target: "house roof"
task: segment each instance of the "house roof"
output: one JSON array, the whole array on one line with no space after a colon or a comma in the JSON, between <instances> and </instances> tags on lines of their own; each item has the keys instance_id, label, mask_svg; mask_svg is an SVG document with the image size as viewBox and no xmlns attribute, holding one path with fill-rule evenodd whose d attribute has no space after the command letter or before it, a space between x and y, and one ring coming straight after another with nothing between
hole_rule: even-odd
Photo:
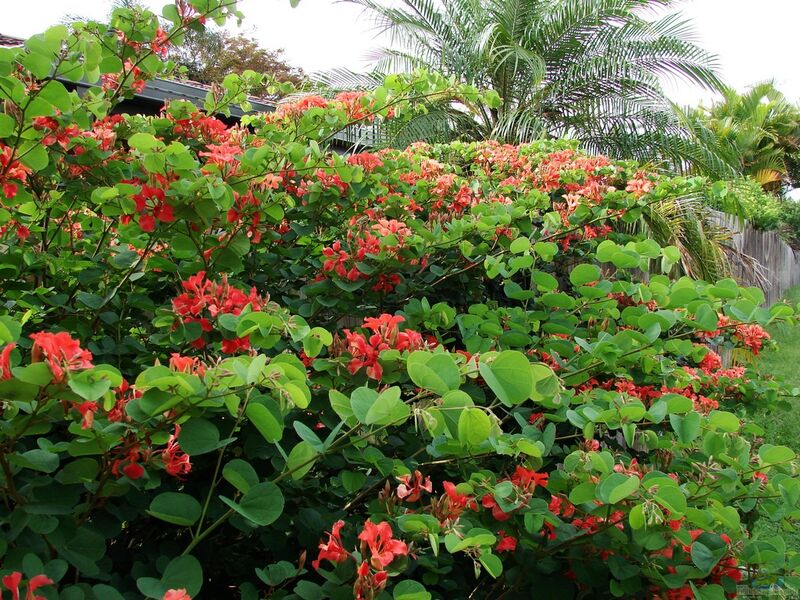
<instances>
[{"instance_id":1,"label":"house roof","mask_svg":"<svg viewBox=\"0 0 800 600\"><path fill-rule=\"evenodd\" d=\"M124 101L120 107L121 110L135 112L144 110L145 114L157 114L167 100L188 100L199 106L203 105L207 93L213 86L190 80L186 81L157 78L149 81L143 90L135 94L133 99ZM376 133L373 127L360 125L350 127L334 135L334 143L345 147L366 146L374 145ZM277 104L274 100L266 98L250 97L249 101L252 107L250 113L271 112L275 110ZM9 48L22 46L26 40L0 33L0 48L4 47ZM96 86L84 80L75 81L57 78L70 88L75 87L80 91ZM246 114L238 105L229 107L231 118L238 120Z\"/></svg>"},{"instance_id":2,"label":"house roof","mask_svg":"<svg viewBox=\"0 0 800 600\"><path fill-rule=\"evenodd\" d=\"M15 47L20 46L24 43L23 39L5 35L0 32L0 47Z\"/></svg>"}]
</instances>

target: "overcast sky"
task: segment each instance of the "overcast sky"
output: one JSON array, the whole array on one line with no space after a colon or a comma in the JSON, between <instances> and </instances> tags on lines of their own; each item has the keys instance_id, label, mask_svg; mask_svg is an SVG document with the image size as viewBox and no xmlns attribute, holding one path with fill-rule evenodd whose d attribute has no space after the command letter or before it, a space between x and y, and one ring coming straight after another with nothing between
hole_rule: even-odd
<instances>
[{"instance_id":1,"label":"overcast sky","mask_svg":"<svg viewBox=\"0 0 800 600\"><path fill-rule=\"evenodd\" d=\"M793 101L800 101L800 70L797 66L797 28L800 21L800 0L684 0L681 6L683 13L694 22L698 40L702 46L719 56L724 79L739 90L765 79L775 79L780 89ZM379 44L370 20L355 6L330 0L302 0L297 8L291 9L288 0L241 0L240 6L246 17L241 29L259 39L265 48L285 48L288 61L310 72L340 67L358 70L367 66L366 55ZM110 2L103 0L0 0L4 15L0 23L0 33L24 37L34 34L59 21L66 12L100 18L107 14ZM688 104L711 99L708 94L699 89L666 83L668 93L675 101ZM145 4L159 9L165 0L145 0Z\"/></svg>"}]
</instances>

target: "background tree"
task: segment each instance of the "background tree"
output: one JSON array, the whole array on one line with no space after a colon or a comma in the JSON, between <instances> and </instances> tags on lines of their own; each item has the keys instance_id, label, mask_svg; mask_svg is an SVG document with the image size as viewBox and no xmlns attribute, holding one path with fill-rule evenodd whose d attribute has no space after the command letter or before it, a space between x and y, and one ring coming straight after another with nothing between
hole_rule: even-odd
<instances>
[{"instance_id":1,"label":"background tree","mask_svg":"<svg viewBox=\"0 0 800 600\"><path fill-rule=\"evenodd\" d=\"M675 157L669 140L685 131L665 96L659 79L665 75L712 89L720 88L716 58L693 43L690 25L676 14L658 17L658 11L673 4L672 0L461 0L443 3L432 0L404 0L395 4L380 0L350 0L366 8L374 17L377 27L390 35L391 44L376 55L378 70L390 71L430 68L481 88L494 90L505 100L497 110L483 106L441 107L400 134L399 143L423 135L436 138L492 138L514 143L543 137L571 136L581 141L586 148L616 156L651 159L655 156Z\"/></svg>"},{"instance_id":2,"label":"background tree","mask_svg":"<svg viewBox=\"0 0 800 600\"><path fill-rule=\"evenodd\" d=\"M741 94L730 88L724 90L723 100L708 107L700 107L680 110L684 122L691 131L697 144L705 149L707 154L724 163L720 164L698 158L693 166L696 171L713 176L719 176L726 167L740 175L754 179L769 193L780 194L784 187L797 187L800 183L797 165L800 154L800 111L775 87L773 82L766 82L754 86L746 92Z\"/></svg>"},{"instance_id":3,"label":"background tree","mask_svg":"<svg viewBox=\"0 0 800 600\"><path fill-rule=\"evenodd\" d=\"M222 29L188 32L185 45L174 47L169 56L181 67L185 68L185 73L188 78L205 84L218 83L227 75L231 73L242 74L246 69L270 75L275 81L301 84L305 78L303 70L289 64L283 57L284 49L271 50L261 47L256 39L242 34L234 35Z\"/></svg>"}]
</instances>

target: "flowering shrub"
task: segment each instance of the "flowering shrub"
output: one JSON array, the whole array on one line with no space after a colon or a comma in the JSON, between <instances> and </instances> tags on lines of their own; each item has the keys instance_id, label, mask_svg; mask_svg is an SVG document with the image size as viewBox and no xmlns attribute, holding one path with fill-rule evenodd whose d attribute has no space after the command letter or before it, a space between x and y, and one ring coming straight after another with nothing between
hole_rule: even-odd
<instances>
[{"instance_id":1,"label":"flowering shrub","mask_svg":"<svg viewBox=\"0 0 800 600\"><path fill-rule=\"evenodd\" d=\"M769 340L762 326L794 318L791 306L762 307L763 293L728 280L707 283L680 276L680 249L661 246L630 228L648 206L699 192L706 182L649 173L634 165L586 155L563 141L509 147L490 142L389 150L343 157L327 149L334 133L356 120L401 119L419 109L415 100L437 94L476 100L479 92L433 75L393 76L373 92L299 99L232 127L185 102L170 102L159 117L108 115L117 100L168 70L161 52L187 28L230 15L230 3L197 0L165 8L166 26L149 13L117 8L111 23L58 27L0 54L0 181L3 187L0 215L0 396L2 403L0 458L0 576L13 597L80 598L427 598L575 597L726 598L745 580L797 585L798 552L755 526L763 519L789 529L799 516L800 487L794 450L769 444L747 414L755 407L781 407L782 387L741 365L724 366L718 352L729 347L755 356ZM245 99L248 73L209 93L206 109L214 112ZM102 81L80 98L55 77Z\"/></svg>"}]
</instances>

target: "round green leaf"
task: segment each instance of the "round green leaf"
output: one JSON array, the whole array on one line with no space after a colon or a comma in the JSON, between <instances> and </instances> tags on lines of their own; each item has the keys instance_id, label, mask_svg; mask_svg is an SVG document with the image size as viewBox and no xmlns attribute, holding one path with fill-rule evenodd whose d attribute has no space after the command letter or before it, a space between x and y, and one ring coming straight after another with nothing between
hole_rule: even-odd
<instances>
[{"instance_id":1,"label":"round green leaf","mask_svg":"<svg viewBox=\"0 0 800 600\"><path fill-rule=\"evenodd\" d=\"M570 273L569 279L574 286L578 286L597 281L601 276L601 271L598 266L590 264L581 264L574 267Z\"/></svg>"},{"instance_id":2,"label":"round green leaf","mask_svg":"<svg viewBox=\"0 0 800 600\"><path fill-rule=\"evenodd\" d=\"M483 410L478 408L467 408L461 411L458 423L458 439L463 444L471 446L479 445L487 440L492 428L491 420Z\"/></svg>"},{"instance_id":3,"label":"round green leaf","mask_svg":"<svg viewBox=\"0 0 800 600\"><path fill-rule=\"evenodd\" d=\"M534 384L534 378L528 358L522 353L518 351L509 350L498 353L490 364L485 362L479 363L479 370L484 379L500 401L508 406L512 406L522 403L531 396Z\"/></svg>"},{"instance_id":4,"label":"round green leaf","mask_svg":"<svg viewBox=\"0 0 800 600\"><path fill-rule=\"evenodd\" d=\"M430 600L432 596L421 583L413 580L405 580L397 583L393 590L393 596L394 600Z\"/></svg>"},{"instance_id":5,"label":"round green leaf","mask_svg":"<svg viewBox=\"0 0 800 600\"><path fill-rule=\"evenodd\" d=\"M187 593L194 597L200 592L203 582L203 571L199 561L194 557L189 555L175 557L167 566L161 579L161 582L166 590L173 589L186 589Z\"/></svg>"},{"instance_id":6,"label":"round green leaf","mask_svg":"<svg viewBox=\"0 0 800 600\"><path fill-rule=\"evenodd\" d=\"M239 514L259 526L266 526L272 523L282 514L284 506L284 498L278 486L271 482L262 482L250 488L238 504L224 496L220 496L221 500Z\"/></svg>"},{"instance_id":7,"label":"round green leaf","mask_svg":"<svg viewBox=\"0 0 800 600\"><path fill-rule=\"evenodd\" d=\"M170 523L181 526L191 526L195 524L201 515L202 509L201 505L194 497L184 493L170 492L164 492L155 497L151 503L148 514L161 520Z\"/></svg>"},{"instance_id":8,"label":"round green leaf","mask_svg":"<svg viewBox=\"0 0 800 600\"><path fill-rule=\"evenodd\" d=\"M203 454L218 449L220 440L219 431L216 426L212 422L205 419L197 418L193 418L182 425L180 436L180 444L183 450L191 456Z\"/></svg>"}]
</instances>

